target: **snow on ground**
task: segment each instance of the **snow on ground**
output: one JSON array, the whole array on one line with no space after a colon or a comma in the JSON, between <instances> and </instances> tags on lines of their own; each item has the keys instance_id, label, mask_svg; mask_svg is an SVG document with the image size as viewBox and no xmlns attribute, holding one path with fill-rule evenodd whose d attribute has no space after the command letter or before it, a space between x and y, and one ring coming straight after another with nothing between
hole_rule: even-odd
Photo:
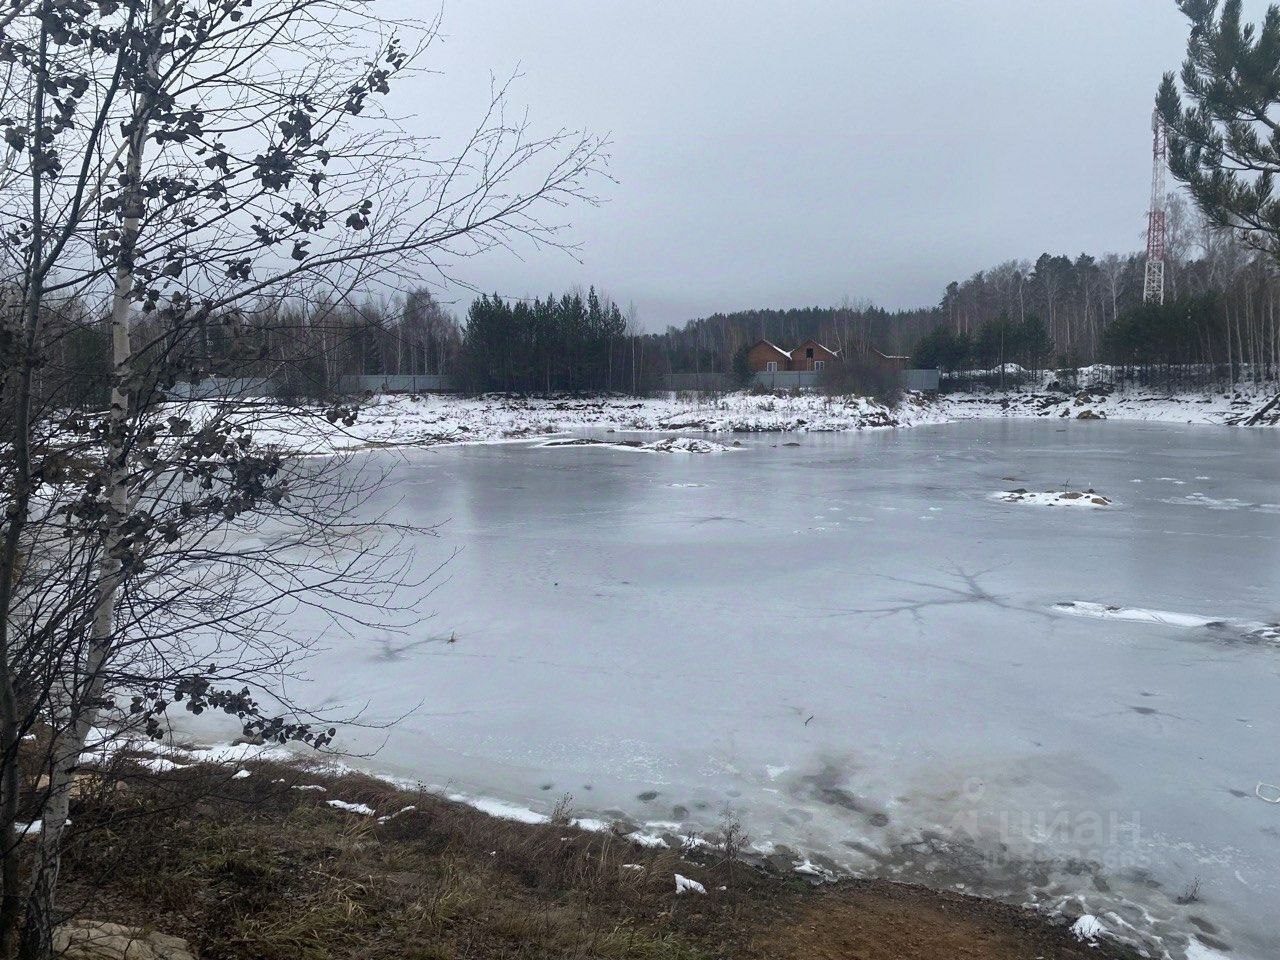
<instances>
[{"instance_id":1,"label":"snow on ground","mask_svg":"<svg viewBox=\"0 0 1280 960\"><path fill-rule=\"evenodd\" d=\"M138 761L139 765L153 772L159 773L163 773L185 768L186 764L179 764L164 757L149 757Z\"/></svg>"},{"instance_id":2,"label":"snow on ground","mask_svg":"<svg viewBox=\"0 0 1280 960\"><path fill-rule=\"evenodd\" d=\"M329 806L352 813L364 816L373 816L375 812L374 809L365 804L349 802L336 799L332 799L324 802Z\"/></svg>"},{"instance_id":3,"label":"snow on ground","mask_svg":"<svg viewBox=\"0 0 1280 960\"><path fill-rule=\"evenodd\" d=\"M676 894L680 894L690 892L706 895L706 889L701 883L685 877L679 874L674 874Z\"/></svg>"},{"instance_id":4,"label":"snow on ground","mask_svg":"<svg viewBox=\"0 0 1280 960\"><path fill-rule=\"evenodd\" d=\"M640 846L651 848L665 848L670 845L661 837L655 834L647 833L639 831L626 835L626 839Z\"/></svg>"},{"instance_id":5,"label":"snow on ground","mask_svg":"<svg viewBox=\"0 0 1280 960\"><path fill-rule=\"evenodd\" d=\"M1217 389L1173 394L1146 388L1121 389L1100 386L1071 391L1037 388L1024 391L961 393L941 395L908 394L893 408L869 398L800 394L779 396L738 392L715 397L671 394L647 398L614 397L536 398L495 395L472 397L437 395L376 397L363 404L354 425L330 424L319 409L305 412L268 401L244 401L243 418L258 441L312 454L391 446L505 442L561 436L582 431L619 431L677 433L839 432L927 425L974 419L1033 418L1219 424L1243 422L1275 398L1271 391ZM593 438L594 442L653 452L720 452L724 446L686 436L667 442L609 441ZM197 421L213 415L218 405L210 400L173 404L173 412Z\"/></svg>"},{"instance_id":6,"label":"snow on ground","mask_svg":"<svg viewBox=\"0 0 1280 960\"><path fill-rule=\"evenodd\" d=\"M700 433L808 431L842 431L891 427L918 422L943 422L947 417L911 406L906 418L867 398L830 398L811 395L779 397L737 393L718 398L650 397L529 398L493 395L470 397L436 395L375 397L363 405L354 425L330 424L318 410L304 411L263 401L244 401L242 418L259 442L315 455L375 447L516 441L561 436L581 431L624 431L686 434ZM652 452L721 452L729 447L689 436L643 443L618 440L609 444ZM208 400L174 405L174 412L199 423L219 412L219 405Z\"/></svg>"},{"instance_id":7,"label":"snow on ground","mask_svg":"<svg viewBox=\"0 0 1280 960\"><path fill-rule=\"evenodd\" d=\"M814 864L808 857L794 863L793 869L795 873L811 877L822 882L833 882L837 879L835 873L830 869Z\"/></svg>"},{"instance_id":8,"label":"snow on ground","mask_svg":"<svg viewBox=\"0 0 1280 960\"><path fill-rule=\"evenodd\" d=\"M1102 923L1094 916L1090 914L1084 914L1071 926L1071 931L1078 940L1092 942L1105 935L1106 930Z\"/></svg>"},{"instance_id":9,"label":"snow on ground","mask_svg":"<svg viewBox=\"0 0 1280 960\"><path fill-rule=\"evenodd\" d=\"M548 440L537 445L543 448L593 447L614 450L633 451L651 453L723 453L737 448L704 439L686 436L677 436L651 442L633 441L615 441L575 438L561 438Z\"/></svg>"},{"instance_id":10,"label":"snow on ground","mask_svg":"<svg viewBox=\"0 0 1280 960\"><path fill-rule=\"evenodd\" d=\"M297 756L283 745L241 743L196 747L184 747L166 742L158 742L130 731L96 727L90 729L82 755L84 766L105 766L119 752L124 750L143 755L133 761L154 773L166 773L200 763L212 763L236 768L235 779L244 779L250 775L243 765L255 761L287 761ZM324 789L320 787L304 787L298 789Z\"/></svg>"},{"instance_id":11,"label":"snow on ground","mask_svg":"<svg viewBox=\"0 0 1280 960\"><path fill-rule=\"evenodd\" d=\"M485 797L471 797L461 794L450 794L448 800L465 804L496 818L529 824L545 824L550 822L550 818L523 806Z\"/></svg>"}]
</instances>

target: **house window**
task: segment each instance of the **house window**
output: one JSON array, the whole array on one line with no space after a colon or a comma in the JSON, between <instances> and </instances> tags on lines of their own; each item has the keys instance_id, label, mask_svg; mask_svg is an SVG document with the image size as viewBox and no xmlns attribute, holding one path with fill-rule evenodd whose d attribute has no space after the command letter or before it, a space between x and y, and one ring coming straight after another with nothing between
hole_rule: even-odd
<instances>
[{"instance_id":1,"label":"house window","mask_svg":"<svg viewBox=\"0 0 1280 960\"><path fill-rule=\"evenodd\" d=\"M825 360L815 360L813 364L813 368L815 372L822 372L825 368Z\"/></svg>"},{"instance_id":2,"label":"house window","mask_svg":"<svg viewBox=\"0 0 1280 960\"><path fill-rule=\"evenodd\" d=\"M776 373L778 369L778 363L775 361L767 361L766 364L766 371L772 373Z\"/></svg>"},{"instance_id":3,"label":"house window","mask_svg":"<svg viewBox=\"0 0 1280 960\"><path fill-rule=\"evenodd\" d=\"M806 359L814 359L814 348L807 348L805 353Z\"/></svg>"}]
</instances>

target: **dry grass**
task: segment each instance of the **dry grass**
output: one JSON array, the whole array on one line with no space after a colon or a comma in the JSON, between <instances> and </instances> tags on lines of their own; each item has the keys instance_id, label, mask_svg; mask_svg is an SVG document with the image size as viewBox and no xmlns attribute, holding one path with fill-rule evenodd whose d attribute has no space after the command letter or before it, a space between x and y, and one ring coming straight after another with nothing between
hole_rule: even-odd
<instances>
[{"instance_id":1,"label":"dry grass","mask_svg":"<svg viewBox=\"0 0 1280 960\"><path fill-rule=\"evenodd\" d=\"M714 884L716 877L666 850L644 851L609 833L589 834L568 827L565 815L547 825L533 826L494 819L429 794L406 792L364 775L331 776L265 763L244 780L230 780L230 770L209 767L136 777L113 770L113 785L88 792L73 816L77 831L66 860L69 902L80 902L86 914L154 927L189 938L206 958L524 957L695 958L705 954L684 935L672 879L676 869ZM386 822L328 807L326 799L366 804L382 814L415 807ZM327 792L292 789L301 784L320 784Z\"/></svg>"},{"instance_id":2,"label":"dry grass","mask_svg":"<svg viewBox=\"0 0 1280 960\"><path fill-rule=\"evenodd\" d=\"M404 791L362 775L333 776L278 764L252 765L250 777L234 781L228 768L196 767L160 775L139 773L126 760L84 790L73 811L75 833L66 857L64 905L84 915L185 936L206 960L470 960L474 958L563 958L567 960L705 960L721 957L779 957L812 941L835 896L847 916L852 904L837 890L816 894L797 878L764 874L707 847L697 853L641 848L612 833L587 833L569 827L567 803L549 825L530 825L498 820L430 794ZM949 898L947 916L962 925L967 902L982 924L1009 927L1009 935L992 943L1026 942L1037 953L990 953L989 957L1075 957L1065 933L1017 911L996 914L976 902ZM329 798L367 804L383 815L414 806L385 823L327 806ZM703 882L711 895L675 895L675 872ZM914 915L890 903L885 929L912 929ZM894 957L931 957L928 939L914 938ZM729 845L743 842L737 824L725 823ZM292 789L303 784L322 784L325 792ZM854 892L864 899L873 888L862 884ZM1088 956L1101 960L1109 954L1094 949Z\"/></svg>"}]
</instances>

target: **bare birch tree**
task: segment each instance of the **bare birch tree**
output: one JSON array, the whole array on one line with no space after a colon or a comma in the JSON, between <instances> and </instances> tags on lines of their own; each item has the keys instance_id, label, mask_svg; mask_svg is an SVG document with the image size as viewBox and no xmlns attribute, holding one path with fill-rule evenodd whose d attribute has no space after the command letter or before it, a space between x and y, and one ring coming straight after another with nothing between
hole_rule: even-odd
<instances>
[{"instance_id":1,"label":"bare birch tree","mask_svg":"<svg viewBox=\"0 0 1280 960\"><path fill-rule=\"evenodd\" d=\"M216 402L176 407L168 394L177 379L204 373L201 339L215 325L234 338L245 315L288 316L287 302L341 301L374 284L384 290L447 274L456 259L526 241L561 243L555 209L590 198L589 183L605 164L600 140L566 131L536 136L527 120L508 118L507 89L500 85L469 138L453 150L408 134L386 105L393 85L417 71L436 28L381 20L369 0L14 0L0 16L0 127L7 147L0 179L0 268L6 291L1 342L6 419L3 538L0 542L0 947L31 959L49 956L60 848L76 766L106 710L130 715L153 732L169 704L231 712L260 735L322 744L332 736L283 702L265 706L254 688L292 662L300 644L271 626L290 602L315 605L336 617L360 618L352 605L387 598L371 586L396 582L394 561L348 520L355 486L254 436L280 414ZM74 302L102 312L110 325L110 403L102 416L72 416L38 388L62 307ZM23 736L38 727L47 731L47 777L37 854L24 892L17 858L18 755ZM326 410L329 423L353 422L354 409Z\"/></svg>"}]
</instances>

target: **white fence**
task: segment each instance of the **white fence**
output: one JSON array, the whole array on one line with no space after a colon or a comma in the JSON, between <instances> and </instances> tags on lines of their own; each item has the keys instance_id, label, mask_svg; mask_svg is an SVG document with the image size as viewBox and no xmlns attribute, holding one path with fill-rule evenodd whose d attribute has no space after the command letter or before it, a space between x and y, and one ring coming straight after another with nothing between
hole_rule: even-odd
<instances>
[{"instance_id":1,"label":"white fence","mask_svg":"<svg viewBox=\"0 0 1280 960\"><path fill-rule=\"evenodd\" d=\"M209 377L195 383L179 382L164 392L171 400L238 399L272 397L277 395L277 384L271 378L249 378Z\"/></svg>"}]
</instances>

